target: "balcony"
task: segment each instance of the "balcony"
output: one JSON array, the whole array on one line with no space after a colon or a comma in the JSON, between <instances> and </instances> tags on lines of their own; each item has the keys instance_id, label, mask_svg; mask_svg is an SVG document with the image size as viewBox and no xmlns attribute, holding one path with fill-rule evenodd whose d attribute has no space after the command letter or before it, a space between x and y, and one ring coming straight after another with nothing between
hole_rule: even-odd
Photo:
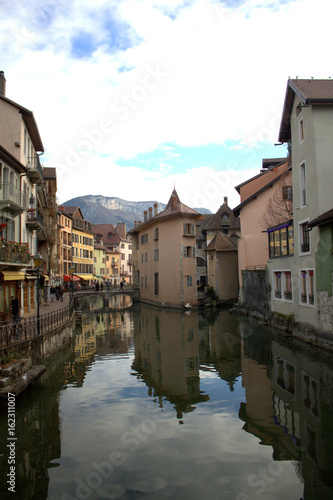
<instances>
[{"instance_id":1,"label":"balcony","mask_svg":"<svg viewBox=\"0 0 333 500\"><path fill-rule=\"evenodd\" d=\"M38 230L43 229L43 218L39 212L35 209L29 209L27 212L27 217L26 224L29 229L34 230Z\"/></svg>"},{"instance_id":2,"label":"balcony","mask_svg":"<svg viewBox=\"0 0 333 500\"><path fill-rule=\"evenodd\" d=\"M3 183L0 189L0 210L6 210L10 212L14 217L20 215L26 210L27 210L28 204L27 194L22 191L17 187L10 183Z\"/></svg>"},{"instance_id":3,"label":"balcony","mask_svg":"<svg viewBox=\"0 0 333 500\"><path fill-rule=\"evenodd\" d=\"M26 166L28 170L28 175L31 181L36 184L41 185L43 184L43 172L39 159L38 155L31 157L27 157L27 164Z\"/></svg>"},{"instance_id":4,"label":"balcony","mask_svg":"<svg viewBox=\"0 0 333 500\"><path fill-rule=\"evenodd\" d=\"M24 264L26 265L30 263L31 256L30 255L28 244L12 242L0 241L0 260L3 264L4 262L8 263L20 265Z\"/></svg>"}]
</instances>

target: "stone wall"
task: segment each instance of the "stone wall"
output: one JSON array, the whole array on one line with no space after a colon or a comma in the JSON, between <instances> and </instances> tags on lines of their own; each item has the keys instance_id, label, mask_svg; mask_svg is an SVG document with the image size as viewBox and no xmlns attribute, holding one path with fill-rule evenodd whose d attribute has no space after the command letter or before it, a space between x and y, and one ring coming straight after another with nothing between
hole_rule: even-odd
<instances>
[{"instance_id":1,"label":"stone wall","mask_svg":"<svg viewBox=\"0 0 333 500\"><path fill-rule=\"evenodd\" d=\"M266 318L270 313L270 288L268 274L267 270L242 270L242 282L243 284L240 293L240 307L242 311L254 316L262 317Z\"/></svg>"}]
</instances>

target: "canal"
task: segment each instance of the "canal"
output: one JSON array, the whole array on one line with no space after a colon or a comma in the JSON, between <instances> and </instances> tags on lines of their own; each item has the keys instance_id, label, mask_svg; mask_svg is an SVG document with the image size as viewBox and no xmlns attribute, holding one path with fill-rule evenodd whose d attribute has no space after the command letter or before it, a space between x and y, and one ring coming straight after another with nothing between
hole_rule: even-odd
<instances>
[{"instance_id":1,"label":"canal","mask_svg":"<svg viewBox=\"0 0 333 500\"><path fill-rule=\"evenodd\" d=\"M80 300L73 341L47 361L47 372L15 402L16 441L9 441L7 407L0 408L1 447L0 465L1 483L0 498L37 499L176 499L285 500L333 499L333 369L332 354L277 333L256 321L230 314L226 311L208 312L161 310L140 304L131 305L131 299L125 295L111 298L91 297ZM8 477L11 452L8 442L14 445L15 471L15 494L8 491Z\"/></svg>"}]
</instances>

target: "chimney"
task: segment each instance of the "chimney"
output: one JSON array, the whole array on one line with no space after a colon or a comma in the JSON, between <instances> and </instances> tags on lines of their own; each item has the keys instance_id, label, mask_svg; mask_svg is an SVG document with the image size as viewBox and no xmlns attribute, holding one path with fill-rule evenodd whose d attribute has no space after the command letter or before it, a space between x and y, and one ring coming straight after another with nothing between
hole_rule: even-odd
<instances>
[{"instance_id":1,"label":"chimney","mask_svg":"<svg viewBox=\"0 0 333 500\"><path fill-rule=\"evenodd\" d=\"M147 220L148 211L146 209L144 212L144 222L148 221Z\"/></svg>"},{"instance_id":2,"label":"chimney","mask_svg":"<svg viewBox=\"0 0 333 500\"><path fill-rule=\"evenodd\" d=\"M6 81L5 76L3 71L0 71L0 95L6 96Z\"/></svg>"},{"instance_id":3,"label":"chimney","mask_svg":"<svg viewBox=\"0 0 333 500\"><path fill-rule=\"evenodd\" d=\"M126 223L117 223L116 229L119 235L124 239L126 239Z\"/></svg>"},{"instance_id":4,"label":"chimney","mask_svg":"<svg viewBox=\"0 0 333 500\"><path fill-rule=\"evenodd\" d=\"M134 222L134 226L135 228L138 224L137 220L135 220Z\"/></svg>"},{"instance_id":5,"label":"chimney","mask_svg":"<svg viewBox=\"0 0 333 500\"><path fill-rule=\"evenodd\" d=\"M225 196L224 199L224 204L228 205L228 197Z\"/></svg>"},{"instance_id":6,"label":"chimney","mask_svg":"<svg viewBox=\"0 0 333 500\"><path fill-rule=\"evenodd\" d=\"M65 207L63 205L59 205L58 207L58 211L65 212Z\"/></svg>"},{"instance_id":7,"label":"chimney","mask_svg":"<svg viewBox=\"0 0 333 500\"><path fill-rule=\"evenodd\" d=\"M149 219L153 218L152 217L152 207L149 207Z\"/></svg>"},{"instance_id":8,"label":"chimney","mask_svg":"<svg viewBox=\"0 0 333 500\"><path fill-rule=\"evenodd\" d=\"M159 203L155 202L154 207L154 215L155 217L158 213L158 204Z\"/></svg>"}]
</instances>

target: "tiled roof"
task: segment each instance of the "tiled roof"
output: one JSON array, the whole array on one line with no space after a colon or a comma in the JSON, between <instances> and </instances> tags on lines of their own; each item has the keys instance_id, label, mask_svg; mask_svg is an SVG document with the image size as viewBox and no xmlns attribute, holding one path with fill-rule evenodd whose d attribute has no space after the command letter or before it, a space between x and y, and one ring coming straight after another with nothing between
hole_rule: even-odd
<instances>
[{"instance_id":1,"label":"tiled roof","mask_svg":"<svg viewBox=\"0 0 333 500\"><path fill-rule=\"evenodd\" d=\"M45 179L56 179L57 177L56 172L56 168L47 167L43 167L43 174Z\"/></svg>"},{"instance_id":2,"label":"tiled roof","mask_svg":"<svg viewBox=\"0 0 333 500\"><path fill-rule=\"evenodd\" d=\"M118 245L122 241L128 241L120 236L120 235L112 224L94 224L93 227L93 232L96 238L97 237L101 236L102 237L103 245L107 247Z\"/></svg>"},{"instance_id":3,"label":"tiled roof","mask_svg":"<svg viewBox=\"0 0 333 500\"><path fill-rule=\"evenodd\" d=\"M200 213L184 204L180 201L179 197L175 189L174 189L171 195L167 205L163 211L144 222L134 227L130 232L135 232L139 230L152 222L158 221L162 219L167 218L174 216L183 215L192 216L198 218L198 219L203 217Z\"/></svg>"},{"instance_id":4,"label":"tiled roof","mask_svg":"<svg viewBox=\"0 0 333 500\"><path fill-rule=\"evenodd\" d=\"M223 227L231 229L231 228L236 229L240 229L240 222L239 218L234 216L233 210L229 208L228 204L223 204L219 209L215 215L211 215L205 224L203 229L208 230L217 230L223 228ZM226 220L222 218L225 213L228 217Z\"/></svg>"},{"instance_id":5,"label":"tiled roof","mask_svg":"<svg viewBox=\"0 0 333 500\"><path fill-rule=\"evenodd\" d=\"M333 102L333 80L329 79L328 80L314 79L293 79L288 81L290 86L301 98L305 102L316 102L329 101Z\"/></svg>"},{"instance_id":6,"label":"tiled roof","mask_svg":"<svg viewBox=\"0 0 333 500\"><path fill-rule=\"evenodd\" d=\"M328 80L316 79L289 79L287 85L284 103L279 134L279 142L287 142L290 138L290 118L294 100L295 94L300 98L303 105L322 104L333 104L333 80L329 79Z\"/></svg>"},{"instance_id":7,"label":"tiled roof","mask_svg":"<svg viewBox=\"0 0 333 500\"><path fill-rule=\"evenodd\" d=\"M211 242L209 244L206 250L209 251L217 251L215 252L224 251L237 251L237 245L229 236L224 234L225 233L217 232Z\"/></svg>"}]
</instances>

